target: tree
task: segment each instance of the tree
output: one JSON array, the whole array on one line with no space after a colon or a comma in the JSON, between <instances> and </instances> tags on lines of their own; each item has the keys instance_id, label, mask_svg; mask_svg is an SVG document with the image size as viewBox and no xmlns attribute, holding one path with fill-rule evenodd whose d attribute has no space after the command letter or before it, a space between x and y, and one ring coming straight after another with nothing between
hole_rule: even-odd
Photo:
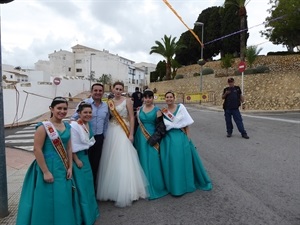
<instances>
[{"instance_id":1,"label":"tree","mask_svg":"<svg viewBox=\"0 0 300 225\"><path fill-rule=\"evenodd\" d=\"M231 65L234 63L234 59L232 54L225 54L225 56L221 58L221 67L226 69L226 74L228 77L228 69L233 66Z\"/></svg>"},{"instance_id":2,"label":"tree","mask_svg":"<svg viewBox=\"0 0 300 225\"><path fill-rule=\"evenodd\" d=\"M300 45L300 28L299 24L300 18L300 0L270 0L268 4L271 4L271 8L269 10L270 16L266 18L265 29L267 30L261 31L261 34L274 44L281 44L287 47L288 51L292 51L295 47Z\"/></svg>"},{"instance_id":3,"label":"tree","mask_svg":"<svg viewBox=\"0 0 300 225\"><path fill-rule=\"evenodd\" d=\"M227 53L232 54L236 56L240 56L241 60L244 60L244 52L246 48L246 44L248 36L249 36L246 31L247 27L247 15L245 5L245 0L225 0L225 6L222 12L222 36L231 35L223 39L222 50L221 55L223 56ZM230 34L236 33L234 36Z\"/></svg>"},{"instance_id":4,"label":"tree","mask_svg":"<svg viewBox=\"0 0 300 225\"><path fill-rule=\"evenodd\" d=\"M157 46L152 46L151 49L150 54L155 53L163 56L166 60L166 80L170 80L171 78L171 61L174 56L177 49L184 47L176 42L176 37L172 38L171 34L168 38L168 36L164 35L164 38L162 38L162 43L158 41L155 41L156 45Z\"/></svg>"},{"instance_id":5,"label":"tree","mask_svg":"<svg viewBox=\"0 0 300 225\"><path fill-rule=\"evenodd\" d=\"M224 3L230 5L230 4L234 5L238 7L238 14L240 21L240 58L243 62L245 58L246 42L246 38L247 31L246 33L247 25L247 17L246 4L246 0L228 0Z\"/></svg>"},{"instance_id":6,"label":"tree","mask_svg":"<svg viewBox=\"0 0 300 225\"><path fill-rule=\"evenodd\" d=\"M250 68L252 68L253 64L255 61L257 57L262 49L263 48L259 48L258 50L257 46L249 46L246 50L245 52L246 58Z\"/></svg>"},{"instance_id":7,"label":"tree","mask_svg":"<svg viewBox=\"0 0 300 225\"><path fill-rule=\"evenodd\" d=\"M105 85L106 84L110 85L112 82L112 78L111 74L102 74L102 76L98 79L98 83L99 82Z\"/></svg>"},{"instance_id":8,"label":"tree","mask_svg":"<svg viewBox=\"0 0 300 225\"><path fill-rule=\"evenodd\" d=\"M221 49L221 41L217 41L210 43L206 45L205 43L216 39L221 36L221 18L220 11L221 7L211 7L202 11L198 17L197 22L202 22L204 25L204 41L203 58L207 60L207 59L211 59L219 54ZM190 31L186 31L182 33L178 42L187 48L182 48L177 50L175 60L179 62L182 65L188 65L195 64L201 55L201 45L197 41ZM202 35L202 27L198 25L192 30L197 34L201 41Z\"/></svg>"},{"instance_id":9,"label":"tree","mask_svg":"<svg viewBox=\"0 0 300 225\"><path fill-rule=\"evenodd\" d=\"M177 71L177 69L181 67L181 64L179 63L174 59L171 60L172 74L172 78L173 80L176 75Z\"/></svg>"},{"instance_id":10,"label":"tree","mask_svg":"<svg viewBox=\"0 0 300 225\"><path fill-rule=\"evenodd\" d=\"M185 48L181 48L176 51L176 53L175 60L181 64L182 65L188 65L195 64L200 55L200 46L196 39L195 38L191 33L190 31L185 31L187 32L182 33L178 42L179 44L184 45L187 47Z\"/></svg>"},{"instance_id":11,"label":"tree","mask_svg":"<svg viewBox=\"0 0 300 225\"><path fill-rule=\"evenodd\" d=\"M206 60L211 59L219 54L221 49L221 41L215 41L211 43L207 44L205 44L218 38L221 37L221 20L222 22L220 11L221 13L221 7L210 7L204 10L203 10L197 19L197 22L202 22L204 25L204 32L203 36L204 36L202 41L204 42L203 56L204 60ZM195 33L200 37L202 37L202 27L198 25L194 27L194 29ZM198 45L199 52L201 52L201 46ZM199 55L197 59L198 60L200 59Z\"/></svg>"},{"instance_id":12,"label":"tree","mask_svg":"<svg viewBox=\"0 0 300 225\"><path fill-rule=\"evenodd\" d=\"M155 71L151 72L150 75L150 82L162 81L166 74L166 63L164 59L163 61L159 61L156 67Z\"/></svg>"}]
</instances>

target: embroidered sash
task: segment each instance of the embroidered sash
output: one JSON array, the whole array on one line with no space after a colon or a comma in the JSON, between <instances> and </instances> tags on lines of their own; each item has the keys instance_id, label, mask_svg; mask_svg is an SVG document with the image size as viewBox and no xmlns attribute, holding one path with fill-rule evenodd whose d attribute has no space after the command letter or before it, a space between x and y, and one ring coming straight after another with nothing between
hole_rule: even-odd
<instances>
[{"instance_id":1,"label":"embroidered sash","mask_svg":"<svg viewBox=\"0 0 300 225\"><path fill-rule=\"evenodd\" d=\"M122 128L126 134L128 138L130 134L130 132L127 126L122 118L119 114L117 110L116 111L114 103L112 99L109 99L107 102L111 112L113 116Z\"/></svg>"},{"instance_id":2,"label":"embroidered sash","mask_svg":"<svg viewBox=\"0 0 300 225\"><path fill-rule=\"evenodd\" d=\"M89 133L89 132L87 128L81 119L78 119L77 122L83 129L88 135Z\"/></svg>"},{"instance_id":3,"label":"embroidered sash","mask_svg":"<svg viewBox=\"0 0 300 225\"><path fill-rule=\"evenodd\" d=\"M175 116L166 108L162 108L162 110L161 110L164 115L170 120L173 122L175 118Z\"/></svg>"},{"instance_id":4,"label":"embroidered sash","mask_svg":"<svg viewBox=\"0 0 300 225\"><path fill-rule=\"evenodd\" d=\"M66 170L68 170L69 166L67 154L61 139L57 131L53 125L50 121L44 121L42 122L45 128L46 132L54 147L61 159L64 165Z\"/></svg>"},{"instance_id":5,"label":"embroidered sash","mask_svg":"<svg viewBox=\"0 0 300 225\"><path fill-rule=\"evenodd\" d=\"M137 116L139 124L140 127L143 134L147 141L149 139L151 135L149 133L146 129L143 124L140 120L139 117L139 112L141 111L137 111ZM156 143L153 147L159 152L159 143Z\"/></svg>"},{"instance_id":6,"label":"embroidered sash","mask_svg":"<svg viewBox=\"0 0 300 225\"><path fill-rule=\"evenodd\" d=\"M164 108L161 110L164 115L172 122L174 121L175 117L167 108ZM187 135L186 127L182 127L184 128L180 128L182 132L186 134Z\"/></svg>"},{"instance_id":7,"label":"embroidered sash","mask_svg":"<svg viewBox=\"0 0 300 225\"><path fill-rule=\"evenodd\" d=\"M80 132L80 136L82 141L90 146L94 145L95 143L95 139L93 135L90 139L90 133L88 129L80 118L79 120L78 118L77 122L79 126L83 129L84 134L82 134L82 132Z\"/></svg>"}]
</instances>

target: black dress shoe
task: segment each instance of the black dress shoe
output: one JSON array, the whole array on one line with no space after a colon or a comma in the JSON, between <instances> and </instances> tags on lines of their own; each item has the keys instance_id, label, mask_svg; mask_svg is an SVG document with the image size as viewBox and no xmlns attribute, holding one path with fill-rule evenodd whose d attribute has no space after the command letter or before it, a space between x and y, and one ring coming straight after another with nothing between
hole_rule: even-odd
<instances>
[{"instance_id":1,"label":"black dress shoe","mask_svg":"<svg viewBox=\"0 0 300 225\"><path fill-rule=\"evenodd\" d=\"M242 134L242 137L246 139L249 139L249 136L246 134Z\"/></svg>"},{"instance_id":2,"label":"black dress shoe","mask_svg":"<svg viewBox=\"0 0 300 225\"><path fill-rule=\"evenodd\" d=\"M228 133L227 136L228 138L232 136L232 134Z\"/></svg>"}]
</instances>

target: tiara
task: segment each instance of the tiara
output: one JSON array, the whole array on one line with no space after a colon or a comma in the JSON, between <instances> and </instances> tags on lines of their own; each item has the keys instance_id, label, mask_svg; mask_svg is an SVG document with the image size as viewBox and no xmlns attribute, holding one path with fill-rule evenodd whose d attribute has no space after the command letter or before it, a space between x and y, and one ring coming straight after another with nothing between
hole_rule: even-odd
<instances>
[{"instance_id":1,"label":"tiara","mask_svg":"<svg viewBox=\"0 0 300 225\"><path fill-rule=\"evenodd\" d=\"M67 102L67 100L65 98L61 97L57 97L52 100L54 101L60 101Z\"/></svg>"}]
</instances>

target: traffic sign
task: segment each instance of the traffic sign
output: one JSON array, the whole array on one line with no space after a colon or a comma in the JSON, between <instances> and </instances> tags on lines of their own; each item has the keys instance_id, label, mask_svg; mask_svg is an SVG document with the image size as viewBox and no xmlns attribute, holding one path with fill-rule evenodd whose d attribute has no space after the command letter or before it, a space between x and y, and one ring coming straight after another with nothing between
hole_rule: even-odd
<instances>
[{"instance_id":1,"label":"traffic sign","mask_svg":"<svg viewBox=\"0 0 300 225\"><path fill-rule=\"evenodd\" d=\"M240 72L244 72L246 68L246 63L243 61L241 61L238 66L239 73Z\"/></svg>"},{"instance_id":2,"label":"traffic sign","mask_svg":"<svg viewBox=\"0 0 300 225\"><path fill-rule=\"evenodd\" d=\"M53 80L53 82L55 85L59 85L61 81L61 80L59 77L55 77Z\"/></svg>"}]
</instances>

